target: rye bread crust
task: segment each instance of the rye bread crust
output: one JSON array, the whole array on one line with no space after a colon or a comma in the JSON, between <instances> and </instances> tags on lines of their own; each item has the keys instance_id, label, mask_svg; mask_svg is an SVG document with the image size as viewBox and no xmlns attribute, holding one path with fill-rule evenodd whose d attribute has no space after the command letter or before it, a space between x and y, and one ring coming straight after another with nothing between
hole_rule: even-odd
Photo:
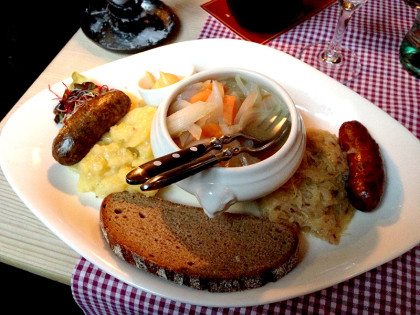
<instances>
[{"instance_id":1,"label":"rye bread crust","mask_svg":"<svg viewBox=\"0 0 420 315\"><path fill-rule=\"evenodd\" d=\"M141 269L165 279L199 290L207 290L211 292L231 292L257 288L281 278L293 269L298 264L298 232L293 227L248 216L225 213L212 219L208 218L201 209L177 204L154 197L147 197L139 193L122 192L109 195L103 200L100 212L100 226L105 239L115 254L123 260Z\"/></svg>"}]
</instances>

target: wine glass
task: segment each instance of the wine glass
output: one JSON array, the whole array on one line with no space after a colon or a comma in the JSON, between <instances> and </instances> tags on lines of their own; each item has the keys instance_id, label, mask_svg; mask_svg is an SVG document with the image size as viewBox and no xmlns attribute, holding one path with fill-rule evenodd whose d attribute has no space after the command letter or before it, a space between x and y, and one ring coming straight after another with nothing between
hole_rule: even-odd
<instances>
[{"instance_id":1,"label":"wine glass","mask_svg":"<svg viewBox=\"0 0 420 315\"><path fill-rule=\"evenodd\" d=\"M360 74L362 66L359 59L354 52L342 46L342 42L350 19L354 12L362 6L368 0L338 0L340 7L340 13L332 39L329 43L319 43L313 44L307 47L301 52L300 59L310 65L325 73L331 77L343 83L349 82L356 78Z\"/></svg>"},{"instance_id":2,"label":"wine glass","mask_svg":"<svg viewBox=\"0 0 420 315\"><path fill-rule=\"evenodd\" d=\"M399 53L400 61L402 65L407 71L415 76L415 77L420 78L420 0L403 0L408 4L413 7L417 8L416 16L415 20L411 28L405 36L401 44Z\"/></svg>"}]
</instances>

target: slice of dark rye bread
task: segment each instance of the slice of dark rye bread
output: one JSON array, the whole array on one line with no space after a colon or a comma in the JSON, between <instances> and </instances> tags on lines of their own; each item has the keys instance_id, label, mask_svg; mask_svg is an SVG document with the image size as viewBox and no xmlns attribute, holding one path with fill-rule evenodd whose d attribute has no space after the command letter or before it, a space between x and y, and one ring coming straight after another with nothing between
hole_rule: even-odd
<instances>
[{"instance_id":1,"label":"slice of dark rye bread","mask_svg":"<svg viewBox=\"0 0 420 315\"><path fill-rule=\"evenodd\" d=\"M278 280L293 269L298 264L298 251L299 235L295 228L285 224L274 223L254 217L236 214L224 213L212 219L205 214L202 209L173 203L156 197L147 197L140 193L121 192L108 195L103 201L100 211L100 227L107 242L114 253L127 262L149 272L176 283L198 289L213 292L231 292L260 287L269 282Z\"/></svg>"}]
</instances>

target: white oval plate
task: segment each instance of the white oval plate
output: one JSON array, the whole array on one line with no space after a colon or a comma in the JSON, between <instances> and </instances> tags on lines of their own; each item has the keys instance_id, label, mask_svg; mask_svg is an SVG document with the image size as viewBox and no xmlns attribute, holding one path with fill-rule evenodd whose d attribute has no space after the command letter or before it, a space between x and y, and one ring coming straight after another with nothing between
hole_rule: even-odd
<instances>
[{"instance_id":1,"label":"white oval plate","mask_svg":"<svg viewBox=\"0 0 420 315\"><path fill-rule=\"evenodd\" d=\"M142 271L122 261L111 252L103 239L99 228L98 215L101 201L91 193L79 194L76 189L77 176L67 168L56 163L51 154L51 144L58 131L53 119L54 96L47 88L24 104L11 116L4 128L0 140L1 165L7 179L20 198L47 227L72 248L85 258L113 276L134 286L166 298L198 305L225 307L256 305L280 301L313 292L333 285L372 269L404 253L420 242L420 196L418 192L420 173L418 165L420 154L420 142L405 128L376 106L349 89L296 59L288 55L268 47L244 41L223 39L211 39L184 42L161 47L125 58L91 70L84 73L87 77L112 87L133 91L139 77L149 62L167 59L192 61L197 70L224 66L248 68L268 75L284 86L299 107L307 126L314 126L336 133L343 121L357 119L365 125L380 145L386 166L387 181L383 202L374 213L357 212L340 244L333 246L312 237L306 238L301 262L292 272L276 283L271 283L261 288L235 293L211 293L180 286ZM60 94L64 87L60 81L51 88ZM175 191L172 195L182 201L187 196Z\"/></svg>"}]
</instances>

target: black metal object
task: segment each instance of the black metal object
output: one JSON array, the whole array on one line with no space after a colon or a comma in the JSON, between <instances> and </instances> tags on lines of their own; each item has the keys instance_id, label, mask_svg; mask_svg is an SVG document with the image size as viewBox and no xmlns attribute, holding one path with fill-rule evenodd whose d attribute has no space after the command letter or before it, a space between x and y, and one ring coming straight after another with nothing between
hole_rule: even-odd
<instances>
[{"instance_id":1,"label":"black metal object","mask_svg":"<svg viewBox=\"0 0 420 315\"><path fill-rule=\"evenodd\" d=\"M111 0L94 0L89 3L82 16L81 27L86 36L99 45L104 48L112 51L126 53L134 53L143 51L157 46L170 38L177 31L179 22L176 16L170 8L162 2L158 0L129 0L121 5L117 4Z\"/></svg>"}]
</instances>

